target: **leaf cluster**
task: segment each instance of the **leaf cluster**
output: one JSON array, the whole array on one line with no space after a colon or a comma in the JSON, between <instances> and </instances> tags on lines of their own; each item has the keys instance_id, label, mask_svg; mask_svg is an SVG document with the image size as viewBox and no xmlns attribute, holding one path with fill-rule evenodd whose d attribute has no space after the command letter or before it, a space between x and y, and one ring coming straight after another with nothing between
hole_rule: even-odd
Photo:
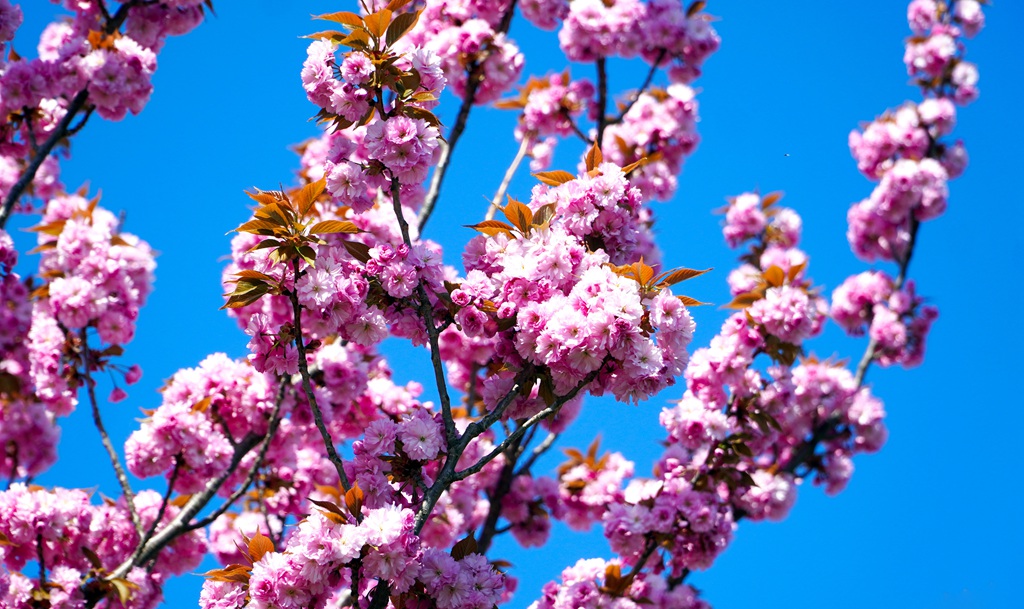
<instances>
[{"instance_id":1,"label":"leaf cluster","mask_svg":"<svg viewBox=\"0 0 1024 609\"><path fill-rule=\"evenodd\" d=\"M312 246L323 243L319 236L331 234L353 234L361 232L351 221L330 220L318 221L319 213L315 204L323 195L326 183L324 178L289 192L256 190L247 194L258 203L253 218L237 227L236 232L253 234L265 237L248 251L271 249L270 260L280 266L301 259L310 267L315 267L316 252ZM281 294L281 285L279 280L267 274L253 270L241 270L234 279L235 290L228 295L228 300L222 308L234 308L246 306L255 302L266 293Z\"/></svg>"}]
</instances>

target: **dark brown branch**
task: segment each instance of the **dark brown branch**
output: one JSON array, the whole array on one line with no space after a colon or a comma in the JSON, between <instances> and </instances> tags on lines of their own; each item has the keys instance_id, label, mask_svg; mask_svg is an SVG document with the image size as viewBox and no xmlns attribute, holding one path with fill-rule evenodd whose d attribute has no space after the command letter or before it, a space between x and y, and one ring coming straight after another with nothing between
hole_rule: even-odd
<instances>
[{"instance_id":1,"label":"dark brown branch","mask_svg":"<svg viewBox=\"0 0 1024 609\"><path fill-rule=\"evenodd\" d=\"M0 229L4 228L15 204L21 197L34 179L40 167L56 146L67 134L70 123L85 104L88 96L88 91L84 88L76 95L68 106L66 114L60 120L52 133L31 158L25 170L4 198L0 215Z\"/></svg>"},{"instance_id":2,"label":"dark brown branch","mask_svg":"<svg viewBox=\"0 0 1024 609\"><path fill-rule=\"evenodd\" d=\"M626 115L645 92L650 85L657 70L659 65L663 60L667 53L667 49L662 49L650 68L646 76L639 89L632 94L629 101L612 122L611 124L617 124L621 123Z\"/></svg>"},{"instance_id":3,"label":"dark brown branch","mask_svg":"<svg viewBox=\"0 0 1024 609\"><path fill-rule=\"evenodd\" d=\"M465 94L454 124L442 149L439 161L431 178L427 194L417 219L417 231L421 234L430 218L439 198L441 187L450 164L455 147L464 131L470 113L475 101L477 92L484 77L483 67L491 50L488 46L470 67L465 88ZM505 12L495 34L508 33L517 0L512 0Z\"/></svg>"},{"instance_id":4,"label":"dark brown branch","mask_svg":"<svg viewBox=\"0 0 1024 609\"><path fill-rule=\"evenodd\" d=\"M255 479L269 449L270 444L280 424L280 412L285 394L285 390L290 380L282 377L267 433L262 442L258 453L242 485L232 493L227 500L212 513L206 517L194 523L190 524L185 528L185 532L205 527L212 523L246 493Z\"/></svg>"},{"instance_id":5,"label":"dark brown branch","mask_svg":"<svg viewBox=\"0 0 1024 609\"><path fill-rule=\"evenodd\" d=\"M431 354L431 359L436 385L440 399L446 439L449 449L458 442L458 433L455 427L451 409L451 400L449 395L439 348L439 331L434 321L432 308L423 281L419 280L417 285L418 313L425 327ZM400 183L392 176L390 191L394 210L404 242L408 247L412 248L409 226L404 216L400 195Z\"/></svg>"},{"instance_id":6,"label":"dark brown branch","mask_svg":"<svg viewBox=\"0 0 1024 609\"><path fill-rule=\"evenodd\" d=\"M600 147L602 145L604 132L607 125L607 97L608 89L606 65L606 59L600 56L595 62L597 73L597 81L598 107L597 117L598 117L596 138L594 143Z\"/></svg>"},{"instance_id":7,"label":"dark brown branch","mask_svg":"<svg viewBox=\"0 0 1024 609\"><path fill-rule=\"evenodd\" d=\"M85 383L92 410L94 424L99 432L102 444L107 453L124 496L129 513L136 532L140 539L144 536L144 529L134 504L134 494L132 490L126 473L121 464L116 451L103 424L96 397L94 383L91 376L91 355L87 337L87 329L83 328L80 332L81 350Z\"/></svg>"},{"instance_id":8,"label":"dark brown branch","mask_svg":"<svg viewBox=\"0 0 1024 609\"><path fill-rule=\"evenodd\" d=\"M336 449L332 438L324 423L322 413L317 403L310 381L310 376L306 359L306 350L301 322L301 307L298 300L297 289L293 288L289 293L293 311L293 319L295 327L295 342L298 352L298 365L302 381L304 392L313 414L315 424L321 436L330 461L334 466L344 489L348 491L351 486L344 469L342 460ZM295 258L293 262L294 279L296 286L299 278L300 264L299 258Z\"/></svg>"}]
</instances>

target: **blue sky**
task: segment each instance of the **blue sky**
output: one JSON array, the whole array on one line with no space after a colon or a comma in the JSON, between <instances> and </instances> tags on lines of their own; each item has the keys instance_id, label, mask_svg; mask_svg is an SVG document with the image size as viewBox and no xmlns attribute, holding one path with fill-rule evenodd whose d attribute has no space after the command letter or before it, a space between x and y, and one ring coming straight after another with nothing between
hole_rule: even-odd
<instances>
[{"instance_id":1,"label":"blue sky","mask_svg":"<svg viewBox=\"0 0 1024 609\"><path fill-rule=\"evenodd\" d=\"M921 368L873 370L867 378L887 406L890 441L881 453L858 458L853 479L844 494L830 498L808 483L785 523L741 524L734 542L712 569L691 578L717 609L759 605L802 608L876 605L933 608L1024 607L1015 580L1024 556L1019 512L1024 478L1018 465L1022 408L1018 348L1024 341L1016 303L1022 257L1020 176L1024 69L1017 38L1024 5L1006 0L988 9L988 27L969 44L968 57L981 67L981 100L961 111L954 137L964 139L972 161L965 175L951 184L950 210L922 229L910 275L940 312ZM178 368L193 366L213 351L243 356L247 339L223 313L219 276L230 241L224 234L247 217L246 188L292 182L297 159L288 147L316 133L298 75L307 42L298 37L321 28L308 15L352 8L336 2L217 2L218 15L184 38L170 40L160 57L153 98L143 114L115 124L95 119L73 142L73 158L64 163L64 181L72 190L85 181L103 192L103 206L127 212L127 228L159 249L156 288L123 361L142 364L146 375L126 402L103 407L115 440L127 438L141 409L159 404L155 389ZM845 143L850 129L915 95L902 63L906 3L892 0L856 2L709 2L723 43L698 82L702 143L684 170L676 200L657 205L659 240L668 266L715 267L715 272L686 285L689 295L718 304L728 301L725 278L735 259L720 237L720 217L712 214L731 195L752 189L785 191L784 203L803 215L811 276L829 292L847 276L869 268L850 253L845 238L847 207L868 195L873 185L858 173ZM460 245L472 235L461 226L479 220L517 146L511 136L515 114L476 108L426 236L445 244L447 262L457 264ZM585 445L599 431L606 449L622 451L647 474L663 435L656 418L663 405L682 394L678 386L637 407L590 399L573 433L561 445ZM515 564L521 592L511 607L526 607L542 585L578 558L609 555L601 535L582 536L559 529L542 552L524 553L503 542L494 550ZM84 407L65 421L60 463L38 480L40 484L96 488L112 496L117 490ZM518 19L510 32L527 53L526 75L561 70L554 35L539 33ZM27 19L14 44L24 56L58 9L47 2L23 2ZM810 347L817 355L859 358L865 345L832 328ZM187 575L167 588L168 606L195 606L201 579ZM693 347L708 343L725 315L714 307L697 308L698 333ZM645 71L641 63L616 63L611 84L618 90L639 84ZM403 352L398 379L426 379L426 354ZM534 181L522 170L509 192L525 199ZM564 145L558 166L572 168L575 142ZM572 65L573 74L592 75L589 65Z\"/></svg>"}]
</instances>

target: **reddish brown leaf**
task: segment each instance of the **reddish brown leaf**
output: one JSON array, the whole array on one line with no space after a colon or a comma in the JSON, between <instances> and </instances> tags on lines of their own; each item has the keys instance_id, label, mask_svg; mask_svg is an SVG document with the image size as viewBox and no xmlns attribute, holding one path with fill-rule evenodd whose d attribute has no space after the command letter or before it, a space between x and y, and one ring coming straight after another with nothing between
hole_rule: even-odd
<instances>
[{"instance_id":1,"label":"reddish brown leaf","mask_svg":"<svg viewBox=\"0 0 1024 609\"><path fill-rule=\"evenodd\" d=\"M325 188L326 182L325 177L319 180L308 184L304 186L292 195L292 200L299 212L300 216L304 216L308 214L313 205L323 192Z\"/></svg>"},{"instance_id":2,"label":"reddish brown leaf","mask_svg":"<svg viewBox=\"0 0 1024 609\"><path fill-rule=\"evenodd\" d=\"M603 155L597 143L595 142L587 153L585 158L587 171L594 171L603 161Z\"/></svg>"},{"instance_id":3,"label":"reddish brown leaf","mask_svg":"<svg viewBox=\"0 0 1024 609\"><path fill-rule=\"evenodd\" d=\"M390 47L409 31L414 28L420 15L420 11L399 14L388 27L385 36L386 45Z\"/></svg>"},{"instance_id":4,"label":"reddish brown leaf","mask_svg":"<svg viewBox=\"0 0 1024 609\"><path fill-rule=\"evenodd\" d=\"M781 192L777 191L768 194L762 197L761 205L762 209L766 209L771 206L777 202L782 199L783 193Z\"/></svg>"},{"instance_id":5,"label":"reddish brown leaf","mask_svg":"<svg viewBox=\"0 0 1024 609\"><path fill-rule=\"evenodd\" d=\"M345 502L350 513L358 517L361 513L364 497L363 493L357 483L353 483L352 487L345 493Z\"/></svg>"},{"instance_id":6,"label":"reddish brown leaf","mask_svg":"<svg viewBox=\"0 0 1024 609\"><path fill-rule=\"evenodd\" d=\"M712 270L711 268L701 270L697 270L685 268L680 268L664 273L657 278L654 282L660 287L667 287L704 274Z\"/></svg>"},{"instance_id":7,"label":"reddish brown leaf","mask_svg":"<svg viewBox=\"0 0 1024 609\"><path fill-rule=\"evenodd\" d=\"M308 232L311 234L335 234L339 233L350 234L354 234L362 232L353 222L349 221L328 220L320 222L310 227Z\"/></svg>"},{"instance_id":8,"label":"reddish brown leaf","mask_svg":"<svg viewBox=\"0 0 1024 609\"><path fill-rule=\"evenodd\" d=\"M377 38L384 36L388 27L391 23L392 11L385 8L370 15L364 18L364 23L368 32Z\"/></svg>"},{"instance_id":9,"label":"reddish brown leaf","mask_svg":"<svg viewBox=\"0 0 1024 609\"><path fill-rule=\"evenodd\" d=\"M533 219L533 213L527 206L520 202L513 199L509 195L507 204L503 210L505 217L524 234L528 233Z\"/></svg>"},{"instance_id":10,"label":"reddish brown leaf","mask_svg":"<svg viewBox=\"0 0 1024 609\"><path fill-rule=\"evenodd\" d=\"M265 554L274 551L274 546L271 540L260 532L257 532L248 542L248 551L251 558L254 563L259 561Z\"/></svg>"},{"instance_id":11,"label":"reddish brown leaf","mask_svg":"<svg viewBox=\"0 0 1024 609\"><path fill-rule=\"evenodd\" d=\"M573 175L566 171L562 170L556 170L552 171L542 172L531 174L543 183L552 186L558 186L576 179Z\"/></svg>"},{"instance_id":12,"label":"reddish brown leaf","mask_svg":"<svg viewBox=\"0 0 1024 609\"><path fill-rule=\"evenodd\" d=\"M354 27L361 27L363 24L363 20L358 14L345 11L342 11L333 13L317 15L314 18L318 20L324 20L331 21Z\"/></svg>"},{"instance_id":13,"label":"reddish brown leaf","mask_svg":"<svg viewBox=\"0 0 1024 609\"><path fill-rule=\"evenodd\" d=\"M773 265L763 272L764 279L769 286L774 287L778 287L782 286L785 280L785 273L781 268L775 265Z\"/></svg>"},{"instance_id":14,"label":"reddish brown leaf","mask_svg":"<svg viewBox=\"0 0 1024 609\"><path fill-rule=\"evenodd\" d=\"M682 295L678 295L677 298L686 306L701 306L711 304L709 303L702 302L690 297Z\"/></svg>"},{"instance_id":15,"label":"reddish brown leaf","mask_svg":"<svg viewBox=\"0 0 1024 609\"><path fill-rule=\"evenodd\" d=\"M478 548L477 542L471 532L466 538L464 538L455 544L450 551L450 555L457 561L461 560L470 554L476 553Z\"/></svg>"}]
</instances>

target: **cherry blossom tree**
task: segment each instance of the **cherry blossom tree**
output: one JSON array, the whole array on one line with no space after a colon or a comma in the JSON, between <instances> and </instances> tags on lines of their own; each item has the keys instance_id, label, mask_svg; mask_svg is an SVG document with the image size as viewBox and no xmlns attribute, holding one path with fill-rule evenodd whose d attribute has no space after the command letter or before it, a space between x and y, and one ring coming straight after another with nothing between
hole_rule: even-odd
<instances>
[{"instance_id":1,"label":"cherry blossom tree","mask_svg":"<svg viewBox=\"0 0 1024 609\"><path fill-rule=\"evenodd\" d=\"M983 29L982 3L975 0L912 0L904 62L919 95L850 133L849 145L858 168L876 187L849 210L847 238L856 256L879 266L850 277L828 295L812 279L798 211L781 205L781 193L746 192L730 198L724 213L723 240L740 254L728 277L731 314L708 345L691 345L702 304L698 289L681 285L711 269L666 268L655 240L653 201L673 199L680 171L699 143L696 81L720 42L704 2L561 0L365 0L351 10L320 15L299 75L322 135L299 146L297 183L248 191L254 212L235 228L223 277L225 310L249 338L247 358L216 353L174 375L123 447L107 435L95 377L102 372L118 378L107 402L122 402L143 371L131 361L130 344L154 280L154 251L85 187L69 192L59 164L94 114L112 122L144 110L165 39L195 29L214 8L209 0L68 1L69 18L46 27L33 58L21 57L11 46L23 18L22 7L0 0L0 43L9 51L0 71L0 100L7 118L0 140L0 444L0 563L0 607L154 607L168 582L212 555L222 566L208 572L199 603L204 607L490 608L512 599L516 573L494 550L495 539L507 534L524 547L543 547L555 520L581 531L600 528L615 557L582 557L546 586L531 608L710 606L688 579L724 552L741 520L785 519L805 479L838 494L850 480L854 455L880 450L887 438L882 401L865 381L870 367L919 366L937 309L919 295L908 270L924 224L946 211L949 182L967 167L965 146L953 137L957 109L977 99L978 68L966 59L965 41ZM433 210L452 199L449 169L474 108L487 104L517 113L517 152L489 204L468 214L475 235L456 256L429 237ZM642 404L676 384L682 397L660 412L662 455L647 476L620 452L567 448L568 460L552 472L538 466L593 395ZM90 409L122 495L102 501L87 489L35 487L31 481L56 462L61 419L80 406ZM562 72L525 78L523 55L509 31L515 15L537 28L555 31L566 61L592 66L593 79ZM390 337L420 347L433 373L419 382L399 384L380 344ZM831 322L866 343L855 365L811 356L811 342ZM34 217L40 268L30 277L14 270L21 253L3 227L14 213ZM609 62L624 59L644 67L640 88L619 92L612 88ZM511 197L508 186L526 161L537 183L524 201ZM458 106L450 126L434 114L447 88ZM575 167L553 168L556 147L579 158ZM422 399L424 384L436 388L437 403Z\"/></svg>"}]
</instances>

